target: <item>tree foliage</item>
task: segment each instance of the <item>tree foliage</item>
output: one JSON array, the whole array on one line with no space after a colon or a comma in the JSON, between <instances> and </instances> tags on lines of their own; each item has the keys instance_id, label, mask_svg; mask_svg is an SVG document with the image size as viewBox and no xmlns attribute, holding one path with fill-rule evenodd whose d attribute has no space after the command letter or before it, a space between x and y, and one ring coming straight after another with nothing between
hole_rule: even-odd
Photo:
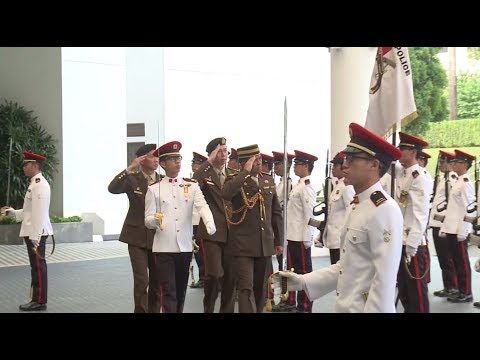
<instances>
[{"instance_id":1,"label":"tree foliage","mask_svg":"<svg viewBox=\"0 0 480 360\"><path fill-rule=\"evenodd\" d=\"M440 50L440 47L409 47L409 54L411 62L414 94L418 117L402 130L406 132L421 135L427 130L429 121L440 121L448 117L448 99L445 90L448 84L447 75L437 56Z\"/></svg>"},{"instance_id":2,"label":"tree foliage","mask_svg":"<svg viewBox=\"0 0 480 360\"><path fill-rule=\"evenodd\" d=\"M478 47L468 47L467 51L467 55L469 59L476 60L480 60L480 48Z\"/></svg>"},{"instance_id":3,"label":"tree foliage","mask_svg":"<svg viewBox=\"0 0 480 360\"><path fill-rule=\"evenodd\" d=\"M469 74L462 72L459 76L457 80L457 115L458 119L475 118L480 118L480 74Z\"/></svg>"},{"instance_id":4,"label":"tree foliage","mask_svg":"<svg viewBox=\"0 0 480 360\"><path fill-rule=\"evenodd\" d=\"M0 104L0 168L5 170L0 173L0 189L4 189L0 193L0 203L3 207L7 202L7 190L8 178L10 174L10 206L20 209L23 205L23 200L29 184L23 172L23 158L22 151L28 151L40 154L46 156L48 160L44 164L42 168L42 173L49 182L52 182L54 173L58 164L56 145L57 141L38 124L32 111L27 110L15 103L11 101L4 100L4 104ZM12 139L12 150L10 154L10 139ZM10 155L11 155L11 165L9 170Z\"/></svg>"}]
</instances>

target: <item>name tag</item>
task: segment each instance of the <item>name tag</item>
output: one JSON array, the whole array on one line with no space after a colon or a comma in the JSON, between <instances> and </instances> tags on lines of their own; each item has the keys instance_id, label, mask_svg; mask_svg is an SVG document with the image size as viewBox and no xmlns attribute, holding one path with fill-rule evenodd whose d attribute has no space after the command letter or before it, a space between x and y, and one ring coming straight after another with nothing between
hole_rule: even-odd
<instances>
[{"instance_id":1,"label":"name tag","mask_svg":"<svg viewBox=\"0 0 480 360\"><path fill-rule=\"evenodd\" d=\"M134 190L135 195L136 194L142 195L144 194L140 191Z\"/></svg>"}]
</instances>

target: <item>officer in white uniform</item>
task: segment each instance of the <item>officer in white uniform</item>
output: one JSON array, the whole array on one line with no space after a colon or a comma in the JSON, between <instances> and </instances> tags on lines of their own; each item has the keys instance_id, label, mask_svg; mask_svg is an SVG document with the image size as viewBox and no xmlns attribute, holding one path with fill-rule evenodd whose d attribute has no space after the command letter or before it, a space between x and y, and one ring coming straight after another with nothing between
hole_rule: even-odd
<instances>
[{"instance_id":1,"label":"officer in white uniform","mask_svg":"<svg viewBox=\"0 0 480 360\"><path fill-rule=\"evenodd\" d=\"M442 297L446 297L458 292L458 282L456 273L453 264L453 254L446 238L439 236L440 230L444 220L448 203L447 201L453 185L457 179L456 173L451 170L451 165L448 161L455 158L455 154L441 150L439 150L438 167L439 174L430 212L429 222L429 226L432 230L432 235L437 256L438 261L442 272L443 289L432 292L434 296Z\"/></svg>"},{"instance_id":2,"label":"officer in white uniform","mask_svg":"<svg viewBox=\"0 0 480 360\"><path fill-rule=\"evenodd\" d=\"M453 258L454 268L456 272L458 281L458 293L452 294L447 298L448 301L456 303L463 303L473 301L471 285L471 271L469 258L467 249L468 245L465 240L472 229L472 222L466 221L466 217L476 218L476 211L471 213L467 213L467 207L475 201L475 190L469 176L468 171L476 157L460 150L455 149L455 158L451 160L452 166L452 170L456 172L459 177L449 193L448 205L443 223L440 232L440 236L446 236Z\"/></svg>"},{"instance_id":3,"label":"officer in white uniform","mask_svg":"<svg viewBox=\"0 0 480 360\"><path fill-rule=\"evenodd\" d=\"M341 237L341 245L340 262L304 275L283 271L278 274L287 278L287 290L305 290L310 300L318 298L336 289L335 312L395 312L395 288L397 273L401 255L403 219L399 207L391 197L382 190L379 180L392 161L400 158L400 151L384 139L355 123L350 123L351 141L343 152L346 153L344 164L345 183L353 186L357 194L347 211Z\"/></svg>"},{"instance_id":4,"label":"officer in white uniform","mask_svg":"<svg viewBox=\"0 0 480 360\"><path fill-rule=\"evenodd\" d=\"M323 245L329 249L331 264L335 264L340 258L340 240L341 230L345 217L346 209L350 204L355 194L355 191L352 185L345 185L343 177L343 172L342 168L345 156L345 154L339 151L330 162L332 165L332 174L334 178L332 182L334 186L329 199L329 205L328 216L322 240ZM320 237L320 233L316 236Z\"/></svg>"},{"instance_id":5,"label":"officer in white uniform","mask_svg":"<svg viewBox=\"0 0 480 360\"><path fill-rule=\"evenodd\" d=\"M276 191L281 208L283 214L284 194L285 188L287 192L287 198L292 188L292 180L290 176L290 169L295 155L287 153L287 181L284 181L284 153L282 152L272 151L274 168L273 168L275 175L280 178L276 185ZM290 312L294 310L296 311L296 305L290 305L289 301L282 301L277 304L272 305L272 312ZM276 256L278 265L278 270L283 270L284 266L286 265L284 260L283 253ZM287 247L287 243L283 244L284 252Z\"/></svg>"},{"instance_id":6,"label":"officer in white uniform","mask_svg":"<svg viewBox=\"0 0 480 360\"><path fill-rule=\"evenodd\" d=\"M418 158L424 147L428 146L427 142L422 139L399 131L400 141L399 145L402 155L399 161L402 166L396 173L396 199L402 212L404 219L402 258L397 279L398 283L399 298L406 313L429 313L428 288L427 284L429 267L429 262L427 250L426 234L430 205L430 196L433 185L418 163Z\"/></svg>"},{"instance_id":7,"label":"officer in white uniform","mask_svg":"<svg viewBox=\"0 0 480 360\"><path fill-rule=\"evenodd\" d=\"M316 195L315 190L311 184L310 175L313 170L314 164L318 157L295 149L294 170L295 175L300 178L297 184L294 185L290 193L287 205L287 268L291 270L292 266L297 274L304 274L312 272L311 246L313 245L313 240L315 231L315 227L308 224L313 212L313 208L316 203ZM303 313L311 312L313 303L306 295L304 291L298 291L296 298L294 292L290 292L288 302L291 305L296 305L296 311Z\"/></svg>"},{"instance_id":8,"label":"officer in white uniform","mask_svg":"<svg viewBox=\"0 0 480 360\"><path fill-rule=\"evenodd\" d=\"M32 311L45 310L47 306L47 295L48 287L47 266L45 258L45 243L49 235L53 235L53 231L49 216L50 198L51 192L49 184L40 171L44 162L48 159L41 155L25 151L23 152L24 160L23 169L26 176L30 178L30 183L25 196L22 209L16 210L10 207L2 207L2 213L16 217L17 222L22 222L19 236L24 238L27 248L31 270L31 279L32 297L30 302L26 304L20 305L19 309L23 311Z\"/></svg>"},{"instance_id":9,"label":"officer in white uniform","mask_svg":"<svg viewBox=\"0 0 480 360\"><path fill-rule=\"evenodd\" d=\"M200 188L196 180L177 177L181 167L181 156L179 152L182 146L180 142L174 141L162 145L153 154L159 156L159 161L166 174L160 181L149 186L145 199L145 224L147 228L156 230L153 243L152 250L156 258L156 266L158 278L160 283L161 305L162 312L167 313L183 312L186 291L189 275L189 267L192 256L193 247L192 242L192 215L194 206L206 225L208 233L214 234L216 230L213 216Z\"/></svg>"},{"instance_id":10,"label":"officer in white uniform","mask_svg":"<svg viewBox=\"0 0 480 360\"><path fill-rule=\"evenodd\" d=\"M205 257L204 244L203 240L196 237L199 223L200 221L200 216L194 206L192 218L193 232L193 236L195 243L197 247L194 251L194 257L198 267L199 274L197 282L191 284L190 288L203 288L206 274L205 269ZM196 152L193 152L192 165L191 163L192 172L192 176L195 171L199 168L201 164L208 160L208 158ZM192 281L194 277L192 268Z\"/></svg>"}]
</instances>

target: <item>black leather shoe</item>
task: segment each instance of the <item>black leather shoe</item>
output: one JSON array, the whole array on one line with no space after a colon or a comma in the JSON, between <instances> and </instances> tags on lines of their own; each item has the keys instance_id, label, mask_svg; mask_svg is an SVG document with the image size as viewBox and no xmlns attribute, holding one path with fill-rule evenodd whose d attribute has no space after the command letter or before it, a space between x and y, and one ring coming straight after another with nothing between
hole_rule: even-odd
<instances>
[{"instance_id":1,"label":"black leather shoe","mask_svg":"<svg viewBox=\"0 0 480 360\"><path fill-rule=\"evenodd\" d=\"M204 279L200 280L190 286L192 288L203 288L204 286L204 280L202 280Z\"/></svg>"},{"instance_id":2,"label":"black leather shoe","mask_svg":"<svg viewBox=\"0 0 480 360\"><path fill-rule=\"evenodd\" d=\"M452 295L454 295L458 293L458 289L441 289L443 290L435 291L433 293L434 296L443 297L448 297Z\"/></svg>"},{"instance_id":3,"label":"black leather shoe","mask_svg":"<svg viewBox=\"0 0 480 360\"><path fill-rule=\"evenodd\" d=\"M448 301L456 303L464 303L473 301L473 297L472 294L467 295L463 293L457 293L459 294L449 296L447 299Z\"/></svg>"},{"instance_id":4,"label":"black leather shoe","mask_svg":"<svg viewBox=\"0 0 480 360\"><path fill-rule=\"evenodd\" d=\"M473 305L475 307L480 308L480 301L476 301L478 302L474 302Z\"/></svg>"},{"instance_id":5,"label":"black leather shoe","mask_svg":"<svg viewBox=\"0 0 480 360\"><path fill-rule=\"evenodd\" d=\"M46 304L40 304L34 301L31 301L31 302L19 306L19 310L24 311L40 311L48 309Z\"/></svg>"},{"instance_id":6,"label":"black leather shoe","mask_svg":"<svg viewBox=\"0 0 480 360\"><path fill-rule=\"evenodd\" d=\"M285 302L281 301L280 303L272 306L272 312L294 312L296 311L296 307L295 305L291 305Z\"/></svg>"}]
</instances>

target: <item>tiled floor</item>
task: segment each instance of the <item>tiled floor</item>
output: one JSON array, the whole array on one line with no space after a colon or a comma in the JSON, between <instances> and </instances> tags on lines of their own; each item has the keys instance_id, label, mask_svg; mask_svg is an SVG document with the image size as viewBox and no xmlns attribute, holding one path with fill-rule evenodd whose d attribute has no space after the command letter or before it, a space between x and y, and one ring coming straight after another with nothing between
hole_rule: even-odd
<instances>
[{"instance_id":1,"label":"tiled floor","mask_svg":"<svg viewBox=\"0 0 480 360\"><path fill-rule=\"evenodd\" d=\"M49 292L48 313L129 313L133 311L132 274L126 245L117 241L74 244L58 244L54 254L48 261ZM19 313L18 305L28 301L30 274L25 247L21 244L0 246L0 309L0 313ZM473 308L472 303L464 304L454 304L433 296L432 291L442 288L440 271L436 257L432 255L432 281L429 285L431 313L480 313L480 309ZM203 289L187 289L185 313L202 313ZM333 292L314 302L313 313L333 313L335 297ZM480 301L480 274L472 271L473 292ZM325 256L315 256L313 260L314 269L329 265L329 258ZM472 267L479 250L470 246L469 252ZM400 303L397 310L402 311ZM199 273L195 267L195 274Z\"/></svg>"}]
</instances>

